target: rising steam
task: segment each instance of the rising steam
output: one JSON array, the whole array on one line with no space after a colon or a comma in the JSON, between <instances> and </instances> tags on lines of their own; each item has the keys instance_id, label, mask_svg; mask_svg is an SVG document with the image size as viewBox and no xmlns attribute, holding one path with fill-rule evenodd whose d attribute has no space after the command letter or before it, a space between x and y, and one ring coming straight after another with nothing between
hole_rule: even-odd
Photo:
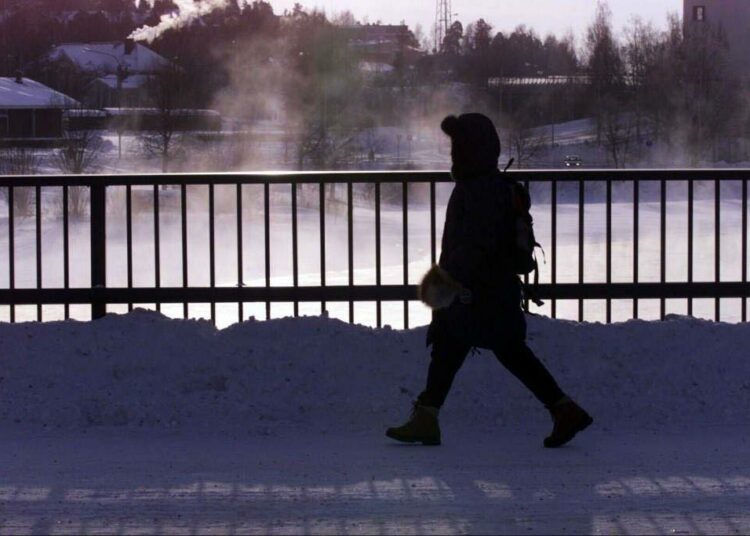
<instances>
[{"instance_id":1,"label":"rising steam","mask_svg":"<svg viewBox=\"0 0 750 536\"><path fill-rule=\"evenodd\" d=\"M229 0L172 0L178 9L174 12L163 15L157 25L153 26L145 26L134 31L129 37L136 41L145 41L150 43L167 31L184 27L203 16L207 15L215 10L224 8L229 4ZM146 0L153 9L156 0ZM247 0L241 0L240 5L247 5Z\"/></svg>"}]
</instances>

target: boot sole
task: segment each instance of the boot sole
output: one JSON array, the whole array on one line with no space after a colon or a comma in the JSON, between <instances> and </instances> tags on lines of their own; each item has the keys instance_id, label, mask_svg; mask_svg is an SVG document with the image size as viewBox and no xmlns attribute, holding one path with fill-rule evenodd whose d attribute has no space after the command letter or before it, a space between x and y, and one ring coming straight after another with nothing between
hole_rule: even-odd
<instances>
[{"instance_id":1,"label":"boot sole","mask_svg":"<svg viewBox=\"0 0 750 536\"><path fill-rule=\"evenodd\" d=\"M387 431L386 436L397 441L404 443L412 444L416 443L420 443L424 446L437 446L441 445L440 439L408 438L392 434Z\"/></svg>"},{"instance_id":2,"label":"boot sole","mask_svg":"<svg viewBox=\"0 0 750 536\"><path fill-rule=\"evenodd\" d=\"M544 445L545 448L558 448L566 444L572 440L577 434L583 431L593 424L593 418L587 415L587 417L581 421L571 434L558 441L554 443L548 443L545 438Z\"/></svg>"}]
</instances>

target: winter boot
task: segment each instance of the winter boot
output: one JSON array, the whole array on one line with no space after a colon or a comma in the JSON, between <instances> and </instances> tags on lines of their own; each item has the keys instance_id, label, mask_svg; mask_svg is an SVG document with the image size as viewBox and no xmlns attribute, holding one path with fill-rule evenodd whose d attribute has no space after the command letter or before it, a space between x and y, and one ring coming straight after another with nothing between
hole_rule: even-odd
<instances>
[{"instance_id":1,"label":"winter boot","mask_svg":"<svg viewBox=\"0 0 750 536\"><path fill-rule=\"evenodd\" d=\"M398 441L409 443L421 443L424 445L441 445L441 437L438 420L438 408L421 405L415 401L411 416L408 422L399 427L388 428L386 432L387 436Z\"/></svg>"},{"instance_id":2,"label":"winter boot","mask_svg":"<svg viewBox=\"0 0 750 536\"><path fill-rule=\"evenodd\" d=\"M552 416L554 424L552 434L543 440L545 448L554 448L562 446L571 440L579 432L584 430L593 423L592 417L572 400L566 396L548 408Z\"/></svg>"}]
</instances>

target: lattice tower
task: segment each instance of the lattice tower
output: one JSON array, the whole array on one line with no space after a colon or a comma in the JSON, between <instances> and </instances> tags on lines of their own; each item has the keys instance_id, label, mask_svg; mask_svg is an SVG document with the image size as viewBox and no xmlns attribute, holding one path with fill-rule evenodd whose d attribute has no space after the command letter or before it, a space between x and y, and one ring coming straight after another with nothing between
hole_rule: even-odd
<instances>
[{"instance_id":1,"label":"lattice tower","mask_svg":"<svg viewBox=\"0 0 750 536\"><path fill-rule=\"evenodd\" d=\"M452 23L452 11L451 0L436 0L436 16L435 21L434 44L436 51L441 52L443 51L443 41Z\"/></svg>"}]
</instances>

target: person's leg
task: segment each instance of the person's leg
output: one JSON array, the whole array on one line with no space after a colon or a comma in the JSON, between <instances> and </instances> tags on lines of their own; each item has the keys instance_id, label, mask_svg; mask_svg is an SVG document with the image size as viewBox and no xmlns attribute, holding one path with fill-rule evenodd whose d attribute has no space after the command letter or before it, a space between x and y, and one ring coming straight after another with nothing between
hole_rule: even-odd
<instances>
[{"instance_id":1,"label":"person's leg","mask_svg":"<svg viewBox=\"0 0 750 536\"><path fill-rule=\"evenodd\" d=\"M463 364L471 348L469 344L457 340L443 339L438 339L433 342L431 354L431 360L428 371L426 386L423 392L419 395L417 402L422 405L440 409L445 401L457 373Z\"/></svg>"},{"instance_id":2,"label":"person's leg","mask_svg":"<svg viewBox=\"0 0 750 536\"><path fill-rule=\"evenodd\" d=\"M523 342L516 342L494 350L495 354L501 363L521 381L550 411L554 424L552 433L544 440L544 446L550 448L560 447L570 441L579 432L585 429L593 423L591 416L566 395L562 391L552 376L527 345Z\"/></svg>"},{"instance_id":3,"label":"person's leg","mask_svg":"<svg viewBox=\"0 0 750 536\"><path fill-rule=\"evenodd\" d=\"M404 425L386 429L386 435L391 438L402 442L413 443L421 443L425 445L441 445L441 436L438 419L438 413L450 389L456 374L463 363L470 349L469 345L454 341L449 341L442 338L432 341L432 359L429 367L426 387L414 404L414 409L410 418Z\"/></svg>"},{"instance_id":4,"label":"person's leg","mask_svg":"<svg viewBox=\"0 0 750 536\"><path fill-rule=\"evenodd\" d=\"M566 397L553 377L524 341L517 341L493 348L494 353L499 361L531 391L545 406L549 407Z\"/></svg>"}]
</instances>

